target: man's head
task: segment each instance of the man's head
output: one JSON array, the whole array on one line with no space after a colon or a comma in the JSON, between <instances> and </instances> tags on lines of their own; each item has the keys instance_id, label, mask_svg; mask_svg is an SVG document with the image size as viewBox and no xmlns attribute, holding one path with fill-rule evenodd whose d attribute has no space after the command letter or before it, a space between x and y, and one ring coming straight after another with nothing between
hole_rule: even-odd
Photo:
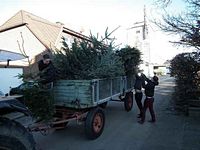
<instances>
[{"instance_id":1,"label":"man's head","mask_svg":"<svg viewBox=\"0 0 200 150\"><path fill-rule=\"evenodd\" d=\"M151 79L153 83L154 81L155 85L158 85L159 82L157 81L159 80L157 76L153 76L153 78Z\"/></svg>"},{"instance_id":2,"label":"man's head","mask_svg":"<svg viewBox=\"0 0 200 150\"><path fill-rule=\"evenodd\" d=\"M45 64L49 64L51 60L49 55L48 54L44 54L46 55L43 55L43 63Z\"/></svg>"},{"instance_id":3,"label":"man's head","mask_svg":"<svg viewBox=\"0 0 200 150\"><path fill-rule=\"evenodd\" d=\"M158 78L159 77L155 76L153 77L153 81L158 82Z\"/></svg>"}]
</instances>

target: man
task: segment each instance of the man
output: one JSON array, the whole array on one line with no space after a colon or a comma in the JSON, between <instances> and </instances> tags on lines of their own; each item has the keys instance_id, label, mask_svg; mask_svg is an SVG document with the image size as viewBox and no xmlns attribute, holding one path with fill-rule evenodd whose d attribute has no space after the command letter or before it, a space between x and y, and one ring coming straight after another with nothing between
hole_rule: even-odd
<instances>
[{"instance_id":1,"label":"man","mask_svg":"<svg viewBox=\"0 0 200 150\"><path fill-rule=\"evenodd\" d=\"M48 54L44 54L46 55L43 55L43 59L38 62L38 66L40 73L39 72L40 76L40 80L39 82L43 84L46 84L52 82L56 79L56 70L52 62L51 61L50 56Z\"/></svg>"},{"instance_id":2,"label":"man","mask_svg":"<svg viewBox=\"0 0 200 150\"><path fill-rule=\"evenodd\" d=\"M142 90L142 86L144 81L142 77L141 78L141 73L139 73L135 76L136 78L136 80L134 85L135 93L135 99L140 112L137 117L140 118L142 117L142 99L143 95Z\"/></svg>"},{"instance_id":3,"label":"man","mask_svg":"<svg viewBox=\"0 0 200 150\"><path fill-rule=\"evenodd\" d=\"M149 110L151 115L151 119L152 120L148 121L154 123L156 121L155 114L153 107L154 99L154 94L155 86L157 86L159 84L158 79L158 77L154 75L154 76L151 80L147 78L143 73L142 75L143 79L148 83L145 84L144 82L143 87L145 89L145 93L146 97L144 103L144 105L142 111L142 116L140 121L137 121L142 124L143 124L145 120L145 116L147 108L149 108Z\"/></svg>"}]
</instances>

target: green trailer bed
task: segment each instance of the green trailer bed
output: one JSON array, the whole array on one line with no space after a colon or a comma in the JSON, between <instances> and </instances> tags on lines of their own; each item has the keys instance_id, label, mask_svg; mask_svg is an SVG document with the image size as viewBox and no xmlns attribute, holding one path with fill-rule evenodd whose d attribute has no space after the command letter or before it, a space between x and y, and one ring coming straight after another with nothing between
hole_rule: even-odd
<instances>
[{"instance_id":1,"label":"green trailer bed","mask_svg":"<svg viewBox=\"0 0 200 150\"><path fill-rule=\"evenodd\" d=\"M130 78L123 76L125 77L118 77L110 79L103 79L83 80L61 80L57 81L54 85L54 97L55 103L57 106L61 106L78 109L88 108L95 107L98 105L102 104L112 99L121 95L123 95L127 92L131 91L133 89L134 81L135 81L134 77L128 77Z\"/></svg>"},{"instance_id":2,"label":"green trailer bed","mask_svg":"<svg viewBox=\"0 0 200 150\"><path fill-rule=\"evenodd\" d=\"M82 80L60 80L55 82L53 86L53 92L55 103L55 107L54 116L52 120L47 125L44 121L33 123L27 127L28 130L34 132L40 131L42 133L46 133L50 128L59 129L59 130L65 128L69 122L75 120L79 123L80 122L84 122L85 126L85 134L88 139L95 139L99 137L102 133L104 129L105 121L105 113L103 108L105 108L108 101L112 100L113 101L124 102L124 107L127 112L131 111L133 104L133 86L135 81L134 77L130 78L123 76L125 77L120 77L109 79L104 79Z\"/></svg>"}]
</instances>

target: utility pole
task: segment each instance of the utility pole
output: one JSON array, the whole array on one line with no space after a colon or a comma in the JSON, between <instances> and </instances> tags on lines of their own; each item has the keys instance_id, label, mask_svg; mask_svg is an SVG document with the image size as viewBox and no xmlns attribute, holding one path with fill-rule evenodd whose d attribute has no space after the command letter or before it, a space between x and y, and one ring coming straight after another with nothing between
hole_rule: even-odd
<instances>
[{"instance_id":1,"label":"utility pole","mask_svg":"<svg viewBox=\"0 0 200 150\"><path fill-rule=\"evenodd\" d=\"M148 32L148 26L146 16L146 6L144 6L143 13L143 21L139 22L135 22L133 26L127 29L127 30L131 30L135 31L134 33L136 36L134 40L136 41L136 43L135 47L140 48L138 49L142 50L144 62L143 67L142 69L146 70L146 74L147 73L149 77L150 75L150 46ZM130 36L129 37L127 33L127 39L131 37Z\"/></svg>"},{"instance_id":2,"label":"utility pole","mask_svg":"<svg viewBox=\"0 0 200 150\"><path fill-rule=\"evenodd\" d=\"M148 31L147 23L146 18L146 6L144 6L144 20L143 33L144 35L143 36L144 44L146 47L148 55L148 76L150 76L150 66L151 62L150 55L150 44L149 37L147 37Z\"/></svg>"},{"instance_id":3,"label":"utility pole","mask_svg":"<svg viewBox=\"0 0 200 150\"><path fill-rule=\"evenodd\" d=\"M143 32L143 40L147 39L146 38L146 32L147 28L146 19L146 6L144 6L144 19Z\"/></svg>"}]
</instances>

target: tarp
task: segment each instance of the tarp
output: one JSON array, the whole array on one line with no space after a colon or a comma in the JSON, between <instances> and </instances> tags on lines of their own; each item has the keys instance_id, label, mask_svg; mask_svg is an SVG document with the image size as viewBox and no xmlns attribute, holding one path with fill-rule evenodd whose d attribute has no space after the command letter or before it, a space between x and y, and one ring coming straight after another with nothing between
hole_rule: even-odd
<instances>
[{"instance_id":1,"label":"tarp","mask_svg":"<svg viewBox=\"0 0 200 150\"><path fill-rule=\"evenodd\" d=\"M19 60L27 58L21 54L13 52L12 52L5 50L0 49L0 62L12 61Z\"/></svg>"}]
</instances>

